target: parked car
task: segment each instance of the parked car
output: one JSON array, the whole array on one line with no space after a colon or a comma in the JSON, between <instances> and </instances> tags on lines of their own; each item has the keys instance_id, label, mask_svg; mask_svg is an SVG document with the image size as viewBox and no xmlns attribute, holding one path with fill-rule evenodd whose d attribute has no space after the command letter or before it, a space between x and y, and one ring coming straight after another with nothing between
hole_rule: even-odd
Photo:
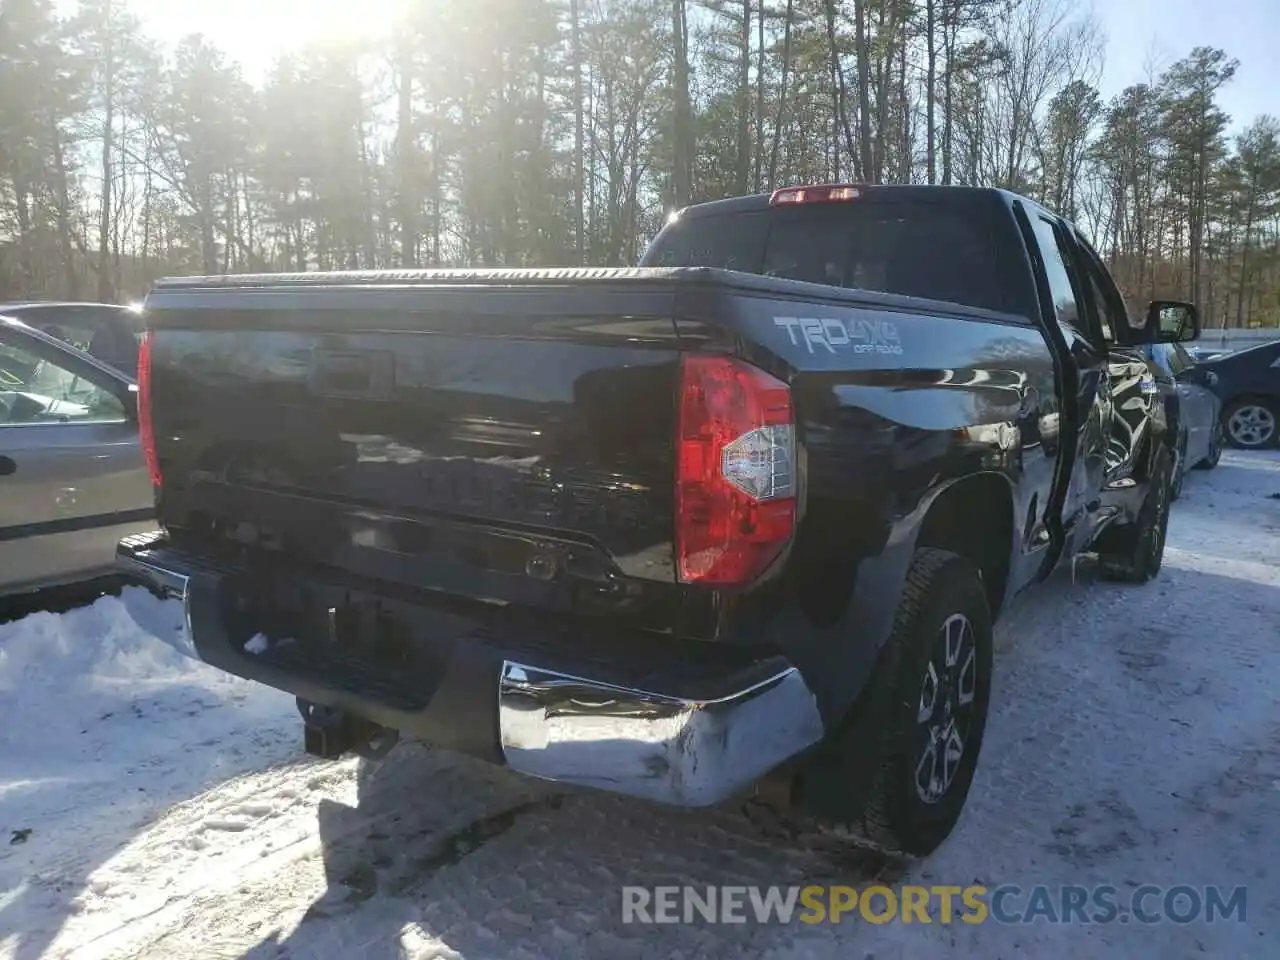
<instances>
[{"instance_id":1,"label":"parked car","mask_svg":"<svg viewBox=\"0 0 1280 960\"><path fill-rule=\"evenodd\" d=\"M135 384L124 374L57 339L12 318L0 317L0 597L118 574L114 559L117 541L125 536L154 530L154 500L137 431Z\"/></svg>"},{"instance_id":2,"label":"parked car","mask_svg":"<svg viewBox=\"0 0 1280 960\"><path fill-rule=\"evenodd\" d=\"M1220 402L1209 386L1218 378L1210 371L1198 366L1180 342L1147 344L1143 350L1155 372L1155 378L1165 404L1169 429L1175 438L1176 464L1172 500L1181 497L1186 472L1193 468L1213 469L1219 462L1224 441Z\"/></svg>"},{"instance_id":3,"label":"parked car","mask_svg":"<svg viewBox=\"0 0 1280 960\"><path fill-rule=\"evenodd\" d=\"M132 377L136 377L138 344L143 327L140 307L78 302L26 302L0 305L0 314L24 321L29 325L69 343L93 357Z\"/></svg>"},{"instance_id":4,"label":"parked car","mask_svg":"<svg viewBox=\"0 0 1280 960\"><path fill-rule=\"evenodd\" d=\"M190 632L174 644L215 667L297 695L308 752L381 756L401 731L534 775L691 807L756 794L825 825L857 825L885 847L926 854L952 831L971 786L992 691L992 622L1011 598L1087 550L1099 552L1106 576L1143 584L1161 570L1174 457L1154 379L1138 347L1155 338L1194 340L1199 322L1193 305L1157 302L1135 326L1103 262L1074 226L1022 196L970 188L834 186L796 188L687 208L658 234L638 269L404 271L162 280L149 295L140 365L140 423L164 533L122 542L121 566L184 600Z\"/></svg>"},{"instance_id":5,"label":"parked car","mask_svg":"<svg viewBox=\"0 0 1280 960\"><path fill-rule=\"evenodd\" d=\"M1205 382L1221 401L1221 416L1226 438L1232 446L1243 449L1261 449L1276 446L1280 439L1280 340L1243 349L1237 352L1198 364L1196 369L1207 378Z\"/></svg>"},{"instance_id":6,"label":"parked car","mask_svg":"<svg viewBox=\"0 0 1280 960\"><path fill-rule=\"evenodd\" d=\"M1220 348L1193 345L1185 348L1189 356L1197 363L1225 356L1233 352L1228 348L1224 347Z\"/></svg>"}]
</instances>

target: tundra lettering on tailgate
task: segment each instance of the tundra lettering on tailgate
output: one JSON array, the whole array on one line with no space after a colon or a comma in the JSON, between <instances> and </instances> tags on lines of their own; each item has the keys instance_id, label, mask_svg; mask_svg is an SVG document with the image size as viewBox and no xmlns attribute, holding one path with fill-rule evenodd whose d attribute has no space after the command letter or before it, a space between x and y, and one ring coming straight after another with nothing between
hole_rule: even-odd
<instances>
[{"instance_id":1,"label":"tundra lettering on tailgate","mask_svg":"<svg viewBox=\"0 0 1280 960\"><path fill-rule=\"evenodd\" d=\"M775 325L786 329L794 346L803 340L810 354L815 353L815 346L823 348L833 354L845 349L860 354L871 353L900 356L903 352L900 336L896 324L888 320L858 318L846 321L839 318L774 317Z\"/></svg>"}]
</instances>

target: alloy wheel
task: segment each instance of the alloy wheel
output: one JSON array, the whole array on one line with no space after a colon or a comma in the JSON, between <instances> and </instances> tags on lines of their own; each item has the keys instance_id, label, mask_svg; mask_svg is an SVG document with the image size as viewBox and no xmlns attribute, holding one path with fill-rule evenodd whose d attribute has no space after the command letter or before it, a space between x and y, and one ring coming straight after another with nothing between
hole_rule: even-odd
<instances>
[{"instance_id":1,"label":"alloy wheel","mask_svg":"<svg viewBox=\"0 0 1280 960\"><path fill-rule=\"evenodd\" d=\"M924 803L932 805L940 801L952 784L960 767L969 735L977 686L977 646L972 622L962 614L953 614L942 624L923 678L917 713L917 748L913 779L917 794Z\"/></svg>"},{"instance_id":2,"label":"alloy wheel","mask_svg":"<svg viewBox=\"0 0 1280 960\"><path fill-rule=\"evenodd\" d=\"M1234 409L1226 426L1234 442L1246 447L1257 447L1265 445L1274 438L1276 429L1276 419L1271 410L1259 404L1247 404Z\"/></svg>"}]
</instances>

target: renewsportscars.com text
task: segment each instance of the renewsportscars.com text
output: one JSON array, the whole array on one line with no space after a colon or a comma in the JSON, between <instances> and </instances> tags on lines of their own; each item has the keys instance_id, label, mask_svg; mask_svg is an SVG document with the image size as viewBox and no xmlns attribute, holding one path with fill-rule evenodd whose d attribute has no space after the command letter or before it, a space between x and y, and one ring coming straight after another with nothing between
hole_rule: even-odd
<instances>
[{"instance_id":1,"label":"renewsportscars.com text","mask_svg":"<svg viewBox=\"0 0 1280 960\"><path fill-rule=\"evenodd\" d=\"M1025 888L1012 884L995 886L871 886L860 890L851 886L795 886L623 887L622 892L623 923L754 923L762 924L863 922L872 924L903 923L1027 924L1191 923L1246 922L1246 887L1192 886L1034 886Z\"/></svg>"}]
</instances>

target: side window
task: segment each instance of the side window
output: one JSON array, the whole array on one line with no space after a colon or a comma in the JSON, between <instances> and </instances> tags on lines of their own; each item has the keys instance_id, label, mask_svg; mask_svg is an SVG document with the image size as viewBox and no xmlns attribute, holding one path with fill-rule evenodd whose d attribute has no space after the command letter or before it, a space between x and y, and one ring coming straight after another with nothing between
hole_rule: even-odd
<instances>
[{"instance_id":1,"label":"side window","mask_svg":"<svg viewBox=\"0 0 1280 960\"><path fill-rule=\"evenodd\" d=\"M1070 260L1064 254L1058 234L1053 223L1041 216L1032 215L1030 219L1045 266L1054 307L1059 321L1082 330L1086 328L1079 314L1079 308L1072 276L1073 271Z\"/></svg>"},{"instance_id":2,"label":"side window","mask_svg":"<svg viewBox=\"0 0 1280 960\"><path fill-rule=\"evenodd\" d=\"M47 334L63 341L87 353L93 338L93 329L79 324L73 321L69 323L60 321L38 322L33 325Z\"/></svg>"},{"instance_id":3,"label":"side window","mask_svg":"<svg viewBox=\"0 0 1280 960\"><path fill-rule=\"evenodd\" d=\"M1115 331L1129 325L1128 312L1125 302L1108 271L1097 254L1087 242L1080 238L1077 245L1087 274L1096 304L1103 337L1109 343L1115 343Z\"/></svg>"},{"instance_id":4,"label":"side window","mask_svg":"<svg viewBox=\"0 0 1280 960\"><path fill-rule=\"evenodd\" d=\"M1087 279L1088 294L1098 323L1098 328L1104 342L1111 344L1115 342L1113 329L1110 319L1105 292L1100 285L1094 272L1086 267L1085 272Z\"/></svg>"},{"instance_id":5,"label":"side window","mask_svg":"<svg viewBox=\"0 0 1280 960\"><path fill-rule=\"evenodd\" d=\"M124 406L113 393L69 369L14 344L0 342L0 427L66 423L118 423L127 420Z\"/></svg>"},{"instance_id":6,"label":"side window","mask_svg":"<svg viewBox=\"0 0 1280 960\"><path fill-rule=\"evenodd\" d=\"M1193 359L1187 352L1180 343L1168 343L1169 363L1172 373L1175 377L1196 364Z\"/></svg>"}]
</instances>

